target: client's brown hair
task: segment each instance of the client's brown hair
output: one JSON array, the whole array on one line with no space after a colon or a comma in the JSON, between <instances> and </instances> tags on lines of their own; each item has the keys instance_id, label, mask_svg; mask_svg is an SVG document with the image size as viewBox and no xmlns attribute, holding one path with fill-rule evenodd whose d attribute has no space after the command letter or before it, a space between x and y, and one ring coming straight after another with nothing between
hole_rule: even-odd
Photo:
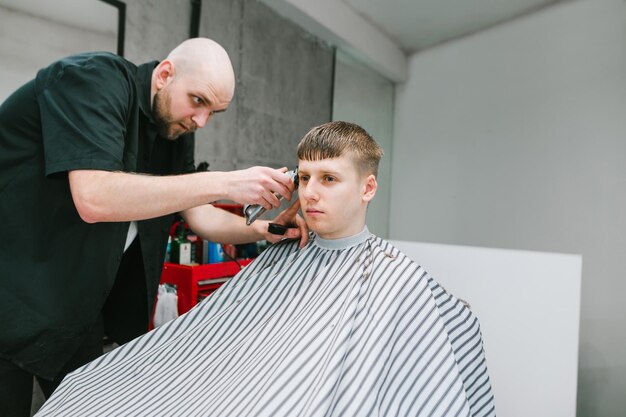
<instances>
[{"instance_id":1,"label":"client's brown hair","mask_svg":"<svg viewBox=\"0 0 626 417\"><path fill-rule=\"evenodd\" d=\"M343 121L333 121L313 128L305 135L298 145L297 152L298 159L302 160L313 161L340 157L345 154L349 153L356 163L361 174L372 174L377 175L379 162L384 153L382 149L364 129L358 125Z\"/></svg>"}]
</instances>

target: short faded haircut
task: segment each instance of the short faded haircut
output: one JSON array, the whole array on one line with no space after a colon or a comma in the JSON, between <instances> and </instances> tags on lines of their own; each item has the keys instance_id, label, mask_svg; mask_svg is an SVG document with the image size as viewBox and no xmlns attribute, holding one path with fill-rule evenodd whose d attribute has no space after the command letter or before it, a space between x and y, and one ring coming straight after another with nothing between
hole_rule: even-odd
<instances>
[{"instance_id":1,"label":"short faded haircut","mask_svg":"<svg viewBox=\"0 0 626 417\"><path fill-rule=\"evenodd\" d=\"M305 135L298 145L297 154L299 160L314 161L341 157L346 154L350 155L356 163L360 173L366 175L373 174L377 176L379 163L384 153L382 149L370 135L359 125L343 121L333 121L313 128Z\"/></svg>"}]
</instances>

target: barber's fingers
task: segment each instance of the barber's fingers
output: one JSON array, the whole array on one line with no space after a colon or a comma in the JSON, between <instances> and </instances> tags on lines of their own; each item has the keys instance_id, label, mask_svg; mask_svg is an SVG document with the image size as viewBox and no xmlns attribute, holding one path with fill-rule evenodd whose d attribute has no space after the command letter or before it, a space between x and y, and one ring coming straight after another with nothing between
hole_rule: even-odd
<instances>
[{"instance_id":1,"label":"barber's fingers","mask_svg":"<svg viewBox=\"0 0 626 417\"><path fill-rule=\"evenodd\" d=\"M308 243L309 239L309 230L304 219L298 215L295 219L294 224L295 222L296 227L289 227L283 235L283 239L300 239L299 247L302 248Z\"/></svg>"},{"instance_id":2,"label":"barber's fingers","mask_svg":"<svg viewBox=\"0 0 626 417\"><path fill-rule=\"evenodd\" d=\"M309 240L309 230L307 225L303 218L297 213L300 208L300 203L297 199L292 205L280 213L273 221L275 223L292 226L286 230L286 232L282 235L284 239L300 239L300 247L305 247Z\"/></svg>"},{"instance_id":3,"label":"barber's fingers","mask_svg":"<svg viewBox=\"0 0 626 417\"><path fill-rule=\"evenodd\" d=\"M274 182L267 183L267 189L273 194L264 194L263 197L267 203L271 205L271 207L276 208L280 207L280 197L281 197L289 201L292 197L292 192L294 191L295 187L294 183L288 175L284 175L287 169L288 168L284 167L276 170L271 170L271 177Z\"/></svg>"},{"instance_id":4,"label":"barber's fingers","mask_svg":"<svg viewBox=\"0 0 626 417\"><path fill-rule=\"evenodd\" d=\"M285 217L290 218L296 215L297 215L298 211L300 208L300 202L298 198L294 203L291 204L288 208L284 210L282 214L284 214Z\"/></svg>"},{"instance_id":5,"label":"barber's fingers","mask_svg":"<svg viewBox=\"0 0 626 417\"><path fill-rule=\"evenodd\" d=\"M287 200L291 200L292 196L292 192L294 191L295 187L294 183L289 176L284 173L288 172L286 167L282 167L282 168L274 170L272 178L276 183L276 187L271 190L281 196Z\"/></svg>"},{"instance_id":6,"label":"barber's fingers","mask_svg":"<svg viewBox=\"0 0 626 417\"><path fill-rule=\"evenodd\" d=\"M267 210L271 210L272 208L276 208L280 207L281 204L279 198L272 192L266 190L262 193L262 197L264 201L262 204L266 209Z\"/></svg>"},{"instance_id":7,"label":"barber's fingers","mask_svg":"<svg viewBox=\"0 0 626 417\"><path fill-rule=\"evenodd\" d=\"M291 199L292 192L294 185L290 178L283 172L284 168L278 169L260 167L253 167L243 170L230 172L226 177L227 186L226 187L227 191L226 198L243 204L257 204L269 209L280 206L279 198L275 194L283 197L287 199Z\"/></svg>"},{"instance_id":8,"label":"barber's fingers","mask_svg":"<svg viewBox=\"0 0 626 417\"><path fill-rule=\"evenodd\" d=\"M305 221L300 215L296 215L296 221L298 228L300 232L300 245L299 243L300 248L302 248L306 246L309 240L309 230L308 226Z\"/></svg>"},{"instance_id":9,"label":"barber's fingers","mask_svg":"<svg viewBox=\"0 0 626 417\"><path fill-rule=\"evenodd\" d=\"M273 220L273 223L277 223L283 225L296 225L296 218L298 211L300 207L300 202L297 200L287 208L280 212L278 216Z\"/></svg>"},{"instance_id":10,"label":"barber's fingers","mask_svg":"<svg viewBox=\"0 0 626 417\"><path fill-rule=\"evenodd\" d=\"M253 180L257 181L262 190L260 197L272 207L265 207L268 208L275 207L276 208L280 206L279 197L280 197L290 200L292 196L292 192L295 187L289 176L285 174L286 168L276 169L265 167L253 167L248 169L253 176ZM265 206L264 202L259 203Z\"/></svg>"}]
</instances>

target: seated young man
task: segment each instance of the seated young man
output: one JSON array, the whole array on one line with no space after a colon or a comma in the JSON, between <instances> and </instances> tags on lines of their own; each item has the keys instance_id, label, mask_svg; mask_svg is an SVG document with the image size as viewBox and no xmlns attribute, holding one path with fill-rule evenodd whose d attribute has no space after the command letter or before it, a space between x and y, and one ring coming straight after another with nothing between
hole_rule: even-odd
<instances>
[{"instance_id":1,"label":"seated young man","mask_svg":"<svg viewBox=\"0 0 626 417\"><path fill-rule=\"evenodd\" d=\"M255 261L190 312L88 364L69 375L37 415L42 416L400 416L494 416L495 410L478 321L466 306L439 286L424 270L383 239L370 234L365 224L367 207L377 190L376 173L382 150L361 127L345 122L332 122L312 129L298 145L299 201L303 215L313 234L306 248L298 249L298 242L284 241L267 249Z\"/></svg>"}]
</instances>

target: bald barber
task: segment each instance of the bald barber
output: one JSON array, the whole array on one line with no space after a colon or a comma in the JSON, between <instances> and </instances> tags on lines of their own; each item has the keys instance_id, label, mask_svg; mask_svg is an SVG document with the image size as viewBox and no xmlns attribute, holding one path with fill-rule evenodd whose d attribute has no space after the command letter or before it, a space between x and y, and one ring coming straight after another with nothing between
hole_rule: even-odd
<instances>
[{"instance_id":1,"label":"bald barber","mask_svg":"<svg viewBox=\"0 0 626 417\"><path fill-rule=\"evenodd\" d=\"M270 235L263 220L246 227L244 219L207 204L222 198L244 204L259 204L268 209L280 206L275 193L290 199L294 183L280 170L260 166L238 171L194 173L193 138L186 136L226 110L233 97L236 79L227 52L211 39L199 38L184 41L163 60L136 65L114 54L88 53L67 57L39 71L34 79L15 91L0 107L0 416L29 416L34 375L48 397L67 373L102 354L102 338L105 334L120 344L146 332L161 272L169 229L175 213L180 213L202 238L225 243L244 243L262 239L299 238L306 244L307 230L295 206L281 213L273 222L298 224L283 236Z\"/></svg>"}]
</instances>

